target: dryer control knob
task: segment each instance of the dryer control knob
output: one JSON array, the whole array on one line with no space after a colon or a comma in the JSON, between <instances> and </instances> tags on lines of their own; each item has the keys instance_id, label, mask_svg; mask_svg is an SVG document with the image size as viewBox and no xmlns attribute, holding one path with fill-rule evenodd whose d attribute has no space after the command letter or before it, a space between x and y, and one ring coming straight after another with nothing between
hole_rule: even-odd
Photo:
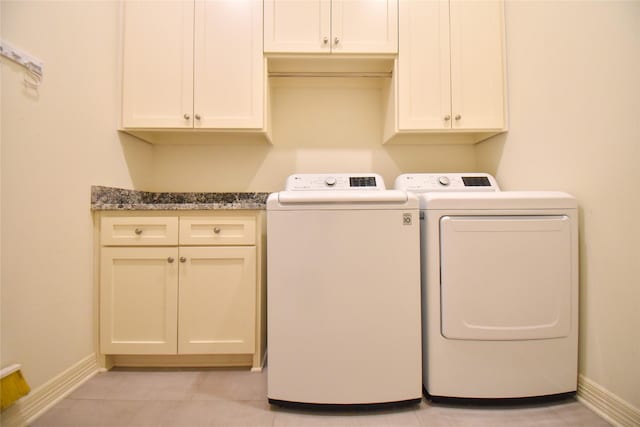
<instances>
[{"instance_id":1,"label":"dryer control knob","mask_svg":"<svg viewBox=\"0 0 640 427\"><path fill-rule=\"evenodd\" d=\"M438 182L442 185L444 186L448 186L450 183L450 181L448 177L444 176L440 176L438 179Z\"/></svg>"},{"instance_id":2,"label":"dryer control knob","mask_svg":"<svg viewBox=\"0 0 640 427\"><path fill-rule=\"evenodd\" d=\"M337 182L335 178L334 177L330 177L325 180L326 185L330 186L334 186L336 183Z\"/></svg>"}]
</instances>

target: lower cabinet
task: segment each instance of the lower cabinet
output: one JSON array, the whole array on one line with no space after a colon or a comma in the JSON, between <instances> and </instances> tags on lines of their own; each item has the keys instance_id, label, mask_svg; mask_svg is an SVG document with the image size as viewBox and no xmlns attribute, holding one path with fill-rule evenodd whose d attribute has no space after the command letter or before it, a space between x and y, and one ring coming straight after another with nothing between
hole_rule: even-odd
<instances>
[{"instance_id":1,"label":"lower cabinet","mask_svg":"<svg viewBox=\"0 0 640 427\"><path fill-rule=\"evenodd\" d=\"M178 305L178 354L226 354L253 353L255 345L255 291L256 283L255 268L256 262L255 247L193 247L180 249Z\"/></svg>"},{"instance_id":2,"label":"lower cabinet","mask_svg":"<svg viewBox=\"0 0 640 427\"><path fill-rule=\"evenodd\" d=\"M177 354L178 303L178 266L176 260L178 256L178 249L174 247L106 247L101 249L100 310L100 322L101 352L107 354Z\"/></svg>"},{"instance_id":3,"label":"lower cabinet","mask_svg":"<svg viewBox=\"0 0 640 427\"><path fill-rule=\"evenodd\" d=\"M254 368L260 368L265 351L264 324L264 249L262 242L263 227L261 221L264 217L259 211L252 215L235 214L174 216L129 216L101 214L100 227L100 273L99 277L100 313L99 325L101 354L108 355L250 355L249 362ZM172 365L180 364L180 357L172 359ZM230 364L227 357L224 364ZM211 365L216 365L214 358Z\"/></svg>"}]
</instances>

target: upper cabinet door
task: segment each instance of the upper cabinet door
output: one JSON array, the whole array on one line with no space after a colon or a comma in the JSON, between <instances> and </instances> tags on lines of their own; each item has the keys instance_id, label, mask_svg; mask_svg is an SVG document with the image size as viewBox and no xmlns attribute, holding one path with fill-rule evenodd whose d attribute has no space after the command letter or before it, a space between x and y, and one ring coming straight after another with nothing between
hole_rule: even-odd
<instances>
[{"instance_id":1,"label":"upper cabinet door","mask_svg":"<svg viewBox=\"0 0 640 427\"><path fill-rule=\"evenodd\" d=\"M290 52L329 53L331 49L331 0L264 0L264 52Z\"/></svg>"},{"instance_id":2,"label":"upper cabinet door","mask_svg":"<svg viewBox=\"0 0 640 427\"><path fill-rule=\"evenodd\" d=\"M398 40L398 0L265 0L264 33L264 51L279 53L396 53Z\"/></svg>"},{"instance_id":3,"label":"upper cabinet door","mask_svg":"<svg viewBox=\"0 0 640 427\"><path fill-rule=\"evenodd\" d=\"M398 78L398 107L399 111L398 124L400 130L449 129L451 121L450 59L449 38L449 1L400 1L400 28Z\"/></svg>"},{"instance_id":4,"label":"upper cabinet door","mask_svg":"<svg viewBox=\"0 0 640 427\"><path fill-rule=\"evenodd\" d=\"M452 124L453 129L501 129L505 127L504 99L505 95L504 21L503 2L496 0L468 0L464 1L450 1L451 46Z\"/></svg>"},{"instance_id":5,"label":"upper cabinet door","mask_svg":"<svg viewBox=\"0 0 640 427\"><path fill-rule=\"evenodd\" d=\"M398 52L398 0L332 0L332 53L387 53L393 54Z\"/></svg>"},{"instance_id":6,"label":"upper cabinet door","mask_svg":"<svg viewBox=\"0 0 640 427\"><path fill-rule=\"evenodd\" d=\"M398 58L397 89L398 131L499 131L505 129L505 75L503 2L499 0L413 0L400 2L400 46Z\"/></svg>"},{"instance_id":7,"label":"upper cabinet door","mask_svg":"<svg viewBox=\"0 0 640 427\"><path fill-rule=\"evenodd\" d=\"M262 44L263 25L262 12L262 0L222 0L202 1L198 0L195 4L194 71L195 88L194 97L194 128L254 128L259 129L263 127L264 96L264 66Z\"/></svg>"},{"instance_id":8,"label":"upper cabinet door","mask_svg":"<svg viewBox=\"0 0 640 427\"><path fill-rule=\"evenodd\" d=\"M123 64L122 87L122 127L127 128L151 128L155 127L192 128L193 89L193 40L194 2L185 1L125 1L123 7Z\"/></svg>"}]
</instances>

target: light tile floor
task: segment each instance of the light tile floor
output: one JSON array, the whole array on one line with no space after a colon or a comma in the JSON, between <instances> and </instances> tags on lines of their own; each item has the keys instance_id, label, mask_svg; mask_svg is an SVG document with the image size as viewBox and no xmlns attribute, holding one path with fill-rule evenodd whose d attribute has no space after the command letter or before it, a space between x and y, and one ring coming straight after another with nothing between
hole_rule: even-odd
<instances>
[{"instance_id":1,"label":"light tile floor","mask_svg":"<svg viewBox=\"0 0 640 427\"><path fill-rule=\"evenodd\" d=\"M240 369L194 370L127 370L121 369L98 374L34 422L31 427L65 427L69 426L88 427L195 427L199 426L262 427L364 426L369 427L495 427L507 426L548 427L573 426L587 427L610 426L604 420L576 400L570 400L559 403L495 408L433 404L423 399L421 404L408 408L382 411L350 412L326 412L289 410L270 406L267 401L267 372L255 373Z\"/></svg>"}]
</instances>

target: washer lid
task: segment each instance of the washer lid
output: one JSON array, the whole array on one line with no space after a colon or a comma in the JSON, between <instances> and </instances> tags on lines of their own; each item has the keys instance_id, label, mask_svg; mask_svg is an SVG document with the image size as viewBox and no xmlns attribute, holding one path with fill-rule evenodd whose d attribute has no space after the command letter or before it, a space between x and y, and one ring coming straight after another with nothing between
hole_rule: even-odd
<instances>
[{"instance_id":1,"label":"washer lid","mask_svg":"<svg viewBox=\"0 0 640 427\"><path fill-rule=\"evenodd\" d=\"M418 210L419 205L417 196L400 190L384 190L380 191L359 192L351 191L283 191L270 194L267 200L267 210L341 210L404 209L402 210L413 209Z\"/></svg>"},{"instance_id":2,"label":"washer lid","mask_svg":"<svg viewBox=\"0 0 640 427\"><path fill-rule=\"evenodd\" d=\"M380 175L372 173L337 173L333 174L295 174L288 177L285 191L271 194L267 201L267 210L286 209L372 209L407 208L418 209L418 202L416 196L400 190L386 190L383 179Z\"/></svg>"},{"instance_id":3,"label":"washer lid","mask_svg":"<svg viewBox=\"0 0 640 427\"><path fill-rule=\"evenodd\" d=\"M321 203L384 203L403 204L407 202L409 195L405 192L397 190L385 190L383 191L368 192L366 191L361 192L345 191L307 191L303 192L293 191L283 191L278 193L278 199L281 204Z\"/></svg>"},{"instance_id":4,"label":"washer lid","mask_svg":"<svg viewBox=\"0 0 640 427\"><path fill-rule=\"evenodd\" d=\"M501 191L503 192L459 193L444 192L440 193L427 193L419 195L421 209L431 210L456 209L500 210L521 209L577 209L577 200L569 194L557 191Z\"/></svg>"}]
</instances>

